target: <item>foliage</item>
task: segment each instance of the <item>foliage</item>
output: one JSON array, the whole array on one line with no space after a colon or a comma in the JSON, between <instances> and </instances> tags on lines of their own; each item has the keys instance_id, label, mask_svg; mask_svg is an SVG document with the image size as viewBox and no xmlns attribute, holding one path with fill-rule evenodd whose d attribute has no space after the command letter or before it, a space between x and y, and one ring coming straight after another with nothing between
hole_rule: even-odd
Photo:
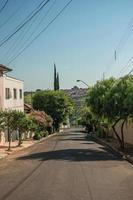
<instances>
[{"instance_id":1,"label":"foliage","mask_svg":"<svg viewBox=\"0 0 133 200\"><path fill-rule=\"evenodd\" d=\"M116 80L112 78L100 81L97 82L91 89L88 93L86 101L91 110L94 114L99 122L101 123L106 122L107 125L111 124L114 131L122 148L124 148L124 137L123 128L126 121L133 116L133 105L132 101L133 97L133 77L131 74L130 76L126 76L118 79ZM122 120L121 129L121 138L118 134L115 128L115 127L120 120ZM100 126L99 129L100 131Z\"/></svg>"},{"instance_id":2,"label":"foliage","mask_svg":"<svg viewBox=\"0 0 133 200\"><path fill-rule=\"evenodd\" d=\"M89 90L88 92L86 101L88 106L89 106L92 112L96 115L97 115L98 118L102 118L102 115L103 117L105 111L105 107L104 107L106 99L106 95L107 95L114 84L115 83L115 79L111 78L109 80L105 80L99 81L90 89Z\"/></svg>"},{"instance_id":3,"label":"foliage","mask_svg":"<svg viewBox=\"0 0 133 200\"><path fill-rule=\"evenodd\" d=\"M36 124L38 130L43 131L47 130L47 129L51 131L52 133L52 126L53 122L52 118L43 111L35 111L31 112L29 115L28 113L29 118L33 121L31 122L35 122L33 123Z\"/></svg>"},{"instance_id":4,"label":"foliage","mask_svg":"<svg viewBox=\"0 0 133 200\"><path fill-rule=\"evenodd\" d=\"M62 123L71 113L72 115L73 108L73 104L70 98L62 91L41 91L36 93L33 98L33 105L34 109L42 111L44 111L49 115L52 117L53 121L53 125L55 130L58 130L59 128L60 123Z\"/></svg>"},{"instance_id":5,"label":"foliage","mask_svg":"<svg viewBox=\"0 0 133 200\"><path fill-rule=\"evenodd\" d=\"M46 137L50 134L49 133L48 131L44 131L42 132L41 133L42 137Z\"/></svg>"},{"instance_id":6,"label":"foliage","mask_svg":"<svg viewBox=\"0 0 133 200\"><path fill-rule=\"evenodd\" d=\"M3 113L4 112L0 111L0 132L4 130L5 128L5 123Z\"/></svg>"},{"instance_id":7,"label":"foliage","mask_svg":"<svg viewBox=\"0 0 133 200\"><path fill-rule=\"evenodd\" d=\"M15 127L15 130L17 130L19 135L19 141L18 145L19 147L22 143L22 134L29 130L30 126L29 128L29 122L30 122L27 116L21 111L14 111L14 115L15 125L14 123Z\"/></svg>"},{"instance_id":8,"label":"foliage","mask_svg":"<svg viewBox=\"0 0 133 200\"><path fill-rule=\"evenodd\" d=\"M33 139L38 140L40 140L42 137L40 133L41 132L35 132L34 137L33 135Z\"/></svg>"},{"instance_id":9,"label":"foliage","mask_svg":"<svg viewBox=\"0 0 133 200\"><path fill-rule=\"evenodd\" d=\"M54 63L54 88L55 92L57 90L59 90L59 75L56 71L56 65Z\"/></svg>"},{"instance_id":10,"label":"foliage","mask_svg":"<svg viewBox=\"0 0 133 200\"><path fill-rule=\"evenodd\" d=\"M11 146L11 140L13 131L17 130L16 129L16 119L15 114L16 116L16 111L12 110L8 110L10 111L1 111L0 115L2 119L3 123L3 128L6 129L7 129L8 136L8 140L9 144L8 149L10 152Z\"/></svg>"}]
</instances>

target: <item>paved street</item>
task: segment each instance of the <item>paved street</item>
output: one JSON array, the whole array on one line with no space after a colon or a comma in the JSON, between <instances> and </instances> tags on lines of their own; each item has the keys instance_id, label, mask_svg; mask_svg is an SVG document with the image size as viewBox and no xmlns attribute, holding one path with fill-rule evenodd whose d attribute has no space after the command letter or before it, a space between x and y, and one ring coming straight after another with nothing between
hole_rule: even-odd
<instances>
[{"instance_id":1,"label":"paved street","mask_svg":"<svg viewBox=\"0 0 133 200\"><path fill-rule=\"evenodd\" d=\"M57 136L55 136L32 147L22 151L5 159L0 161L0 200L133 200L133 169L132 165L125 161L121 160L118 156L113 154L107 149L101 145L94 142L90 137L86 137L86 134L82 133L77 130L71 130Z\"/></svg>"}]
</instances>

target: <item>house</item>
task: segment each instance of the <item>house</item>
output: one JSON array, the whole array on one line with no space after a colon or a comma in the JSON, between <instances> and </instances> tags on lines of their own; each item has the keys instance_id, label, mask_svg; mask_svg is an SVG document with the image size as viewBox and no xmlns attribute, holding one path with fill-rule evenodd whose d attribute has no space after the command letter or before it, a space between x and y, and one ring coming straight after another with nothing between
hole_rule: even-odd
<instances>
[{"instance_id":1,"label":"house","mask_svg":"<svg viewBox=\"0 0 133 200\"><path fill-rule=\"evenodd\" d=\"M5 66L1 64L0 65L0 109L3 110L15 110L24 111L24 103L23 86L24 85L23 81L16 79L12 77L8 76L7 75L8 72L12 71L12 70Z\"/></svg>"}]
</instances>

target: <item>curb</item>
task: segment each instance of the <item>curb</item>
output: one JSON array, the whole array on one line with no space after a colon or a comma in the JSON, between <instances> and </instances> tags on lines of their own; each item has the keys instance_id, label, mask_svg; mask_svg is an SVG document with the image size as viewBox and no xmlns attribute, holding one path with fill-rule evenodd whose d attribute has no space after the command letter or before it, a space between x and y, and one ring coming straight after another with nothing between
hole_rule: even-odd
<instances>
[{"instance_id":1,"label":"curb","mask_svg":"<svg viewBox=\"0 0 133 200\"><path fill-rule=\"evenodd\" d=\"M107 143L101 139L93 135L92 134L92 138L93 138L102 144L102 145L106 146L116 153L120 155L118 156L120 156L125 160L132 164L133 166L133 159L128 155L122 152L116 148L111 145Z\"/></svg>"},{"instance_id":2,"label":"curb","mask_svg":"<svg viewBox=\"0 0 133 200\"><path fill-rule=\"evenodd\" d=\"M59 134L62 134L60 133L53 133L55 134L51 134L46 137L42 138L42 139L37 141L36 139L35 142L36 143L30 144L32 145L25 147L20 148L22 149L17 149L11 152L4 155L0 155L0 160L1 160L11 155L13 155L13 154L21 151L32 147L35 145L40 143L46 140Z\"/></svg>"}]
</instances>

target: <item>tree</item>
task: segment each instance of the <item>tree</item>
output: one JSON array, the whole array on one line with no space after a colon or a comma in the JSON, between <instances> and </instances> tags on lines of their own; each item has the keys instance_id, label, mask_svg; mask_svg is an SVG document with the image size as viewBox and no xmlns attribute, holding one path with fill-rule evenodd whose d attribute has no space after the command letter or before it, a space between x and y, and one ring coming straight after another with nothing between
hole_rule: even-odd
<instances>
[{"instance_id":1,"label":"tree","mask_svg":"<svg viewBox=\"0 0 133 200\"><path fill-rule=\"evenodd\" d=\"M0 132L4 130L5 126L4 116L2 111L0 111Z\"/></svg>"},{"instance_id":2,"label":"tree","mask_svg":"<svg viewBox=\"0 0 133 200\"><path fill-rule=\"evenodd\" d=\"M106 95L107 95L114 84L116 80L114 78L110 78L110 79L103 80L101 81L97 81L97 82L93 87L88 90L88 92L86 100L87 105L89 106L91 110L97 117L98 118L104 118L104 112L106 111L105 107Z\"/></svg>"},{"instance_id":3,"label":"tree","mask_svg":"<svg viewBox=\"0 0 133 200\"><path fill-rule=\"evenodd\" d=\"M10 111L2 111L3 115L2 113L4 124L5 129L7 129L8 139L9 144L8 149L10 152L11 148L11 142L13 130L14 132L16 129L16 121L15 114L16 116L16 111L12 110L8 110Z\"/></svg>"},{"instance_id":4,"label":"tree","mask_svg":"<svg viewBox=\"0 0 133 200\"><path fill-rule=\"evenodd\" d=\"M56 71L56 66L54 62L54 88L55 92L57 90L59 90L59 75Z\"/></svg>"},{"instance_id":5,"label":"tree","mask_svg":"<svg viewBox=\"0 0 133 200\"><path fill-rule=\"evenodd\" d=\"M113 123L112 127L117 137L120 144L121 148L124 148L124 132L123 130L125 122L127 122L129 117L132 117L133 115L133 104L131 99L133 98L133 77L132 75L130 76L126 76L118 79L116 84L112 87L110 91L106 97L105 108L106 110L105 114L108 118L109 120L113 122ZM115 127L121 120L121 138L118 134Z\"/></svg>"},{"instance_id":6,"label":"tree","mask_svg":"<svg viewBox=\"0 0 133 200\"><path fill-rule=\"evenodd\" d=\"M57 73L56 81L57 89L57 90L61 89L59 87L59 73Z\"/></svg>"},{"instance_id":7,"label":"tree","mask_svg":"<svg viewBox=\"0 0 133 200\"><path fill-rule=\"evenodd\" d=\"M26 132L29 128L29 120L25 114L26 113L24 113L21 111L15 111L14 114L14 126L16 131L17 129L18 133L18 137L19 135L18 139L19 139L18 145L19 147L22 143L22 134Z\"/></svg>"},{"instance_id":8,"label":"tree","mask_svg":"<svg viewBox=\"0 0 133 200\"><path fill-rule=\"evenodd\" d=\"M80 117L78 119L78 124L85 126L87 131L90 132L94 130L95 126L95 118L93 113L91 112L89 107L85 106L80 110Z\"/></svg>"},{"instance_id":9,"label":"tree","mask_svg":"<svg viewBox=\"0 0 133 200\"><path fill-rule=\"evenodd\" d=\"M42 111L44 111L53 118L53 125L55 131L59 130L60 123L62 123L66 117L67 117L72 113L73 107L72 101L70 99L63 91L43 91L36 93L33 98L33 105L34 109Z\"/></svg>"},{"instance_id":10,"label":"tree","mask_svg":"<svg viewBox=\"0 0 133 200\"><path fill-rule=\"evenodd\" d=\"M127 122L128 118L133 116L133 106L132 102L133 96L133 77L131 74L130 76L126 76L118 79L116 80L111 78L106 80L98 81L92 88L89 92L87 98L87 105L90 106L91 110L96 116L98 120L99 122L99 119L102 123L105 121L109 123L107 124L111 124L113 130L120 144L120 148L124 148L124 134L123 129L125 122ZM118 134L115 127L121 120L121 136Z\"/></svg>"}]
</instances>

